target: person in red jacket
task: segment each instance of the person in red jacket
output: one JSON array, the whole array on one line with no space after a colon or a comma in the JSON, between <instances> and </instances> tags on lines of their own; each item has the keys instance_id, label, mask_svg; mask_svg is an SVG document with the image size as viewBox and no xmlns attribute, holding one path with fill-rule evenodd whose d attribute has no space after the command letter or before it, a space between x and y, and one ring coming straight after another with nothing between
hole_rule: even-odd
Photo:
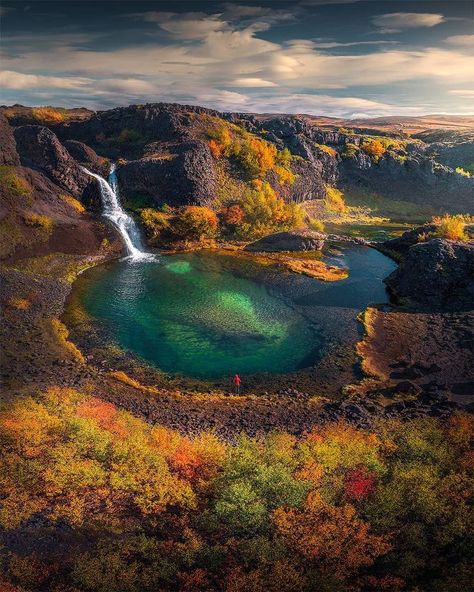
<instances>
[{"instance_id":1,"label":"person in red jacket","mask_svg":"<svg viewBox=\"0 0 474 592\"><path fill-rule=\"evenodd\" d=\"M240 392L240 390L241 380L238 374L235 374L234 378L233 379L233 383L235 390L235 391L238 395Z\"/></svg>"}]
</instances>

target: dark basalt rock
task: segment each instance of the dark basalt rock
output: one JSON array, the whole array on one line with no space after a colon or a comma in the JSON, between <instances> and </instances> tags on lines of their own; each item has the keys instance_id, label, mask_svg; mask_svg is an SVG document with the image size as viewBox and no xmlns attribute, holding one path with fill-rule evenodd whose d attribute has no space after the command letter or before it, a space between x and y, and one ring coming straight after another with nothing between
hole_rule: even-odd
<instances>
[{"instance_id":1,"label":"dark basalt rock","mask_svg":"<svg viewBox=\"0 0 474 592\"><path fill-rule=\"evenodd\" d=\"M474 308L474 242L458 242L438 238L425 242L419 243L410 247L406 256L397 269L384 280L396 299L408 299L419 304L430 307L466 310Z\"/></svg>"},{"instance_id":2,"label":"dark basalt rock","mask_svg":"<svg viewBox=\"0 0 474 592\"><path fill-rule=\"evenodd\" d=\"M269 235L250 244L245 247L246 251L263 252L306 251L322 250L326 236L325 234L309 231L290 231L288 232L281 232Z\"/></svg>"},{"instance_id":3,"label":"dark basalt rock","mask_svg":"<svg viewBox=\"0 0 474 592\"><path fill-rule=\"evenodd\" d=\"M83 191L93 180L90 176L86 174L61 143L53 132L46 127L40 126L27 125L15 129L14 134L22 165L42 172L54 182L77 197L80 197Z\"/></svg>"},{"instance_id":4,"label":"dark basalt rock","mask_svg":"<svg viewBox=\"0 0 474 592\"><path fill-rule=\"evenodd\" d=\"M20 160L16 148L15 138L11 127L6 117L0 112L0 135L1 139L0 148L0 165L18 166L20 164Z\"/></svg>"},{"instance_id":5,"label":"dark basalt rock","mask_svg":"<svg viewBox=\"0 0 474 592\"><path fill-rule=\"evenodd\" d=\"M436 224L427 224L405 232L400 236L383 242L379 247L381 251L392 255L398 260L400 260L406 256L410 248L420 242L420 238L424 235L428 236L432 233L436 232L437 228Z\"/></svg>"},{"instance_id":6,"label":"dark basalt rock","mask_svg":"<svg viewBox=\"0 0 474 592\"><path fill-rule=\"evenodd\" d=\"M99 175L106 176L108 171L109 165L108 161L104 157L99 157L95 151L84 143L74 140L67 140L62 143L69 153L78 163Z\"/></svg>"},{"instance_id":7,"label":"dark basalt rock","mask_svg":"<svg viewBox=\"0 0 474 592\"><path fill-rule=\"evenodd\" d=\"M124 194L140 193L149 196L158 204L167 203L171 205L199 204L204 205L210 203L215 196L216 184L213 160L208 146L204 142L196 141L170 146L171 156L166 158L146 158L130 161L118 168L117 172L121 188Z\"/></svg>"},{"instance_id":8,"label":"dark basalt rock","mask_svg":"<svg viewBox=\"0 0 474 592\"><path fill-rule=\"evenodd\" d=\"M342 187L348 191L356 187L379 194L391 199L403 200L419 204L424 206L429 205L440 210L446 210L452 213L464 213L472 211L472 200L474 193L474 178L461 175L457 173L451 168L438 163L431 158L425 156L419 151L401 160L394 154L388 153L377 162L363 152L358 152L351 157L342 159L340 169L340 179ZM453 195L453 199L446 201L449 195Z\"/></svg>"}]
</instances>

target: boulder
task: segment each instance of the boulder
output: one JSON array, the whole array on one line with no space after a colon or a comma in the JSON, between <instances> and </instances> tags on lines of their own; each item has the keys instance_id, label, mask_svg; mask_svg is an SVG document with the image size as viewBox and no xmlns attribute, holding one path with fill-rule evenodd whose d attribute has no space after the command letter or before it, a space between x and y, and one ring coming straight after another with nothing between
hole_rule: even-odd
<instances>
[{"instance_id":1,"label":"boulder","mask_svg":"<svg viewBox=\"0 0 474 592\"><path fill-rule=\"evenodd\" d=\"M436 232L437 228L436 224L426 224L405 232L401 236L385 241L379 245L379 249L394 256L398 260L400 260L406 256L410 248L420 242L420 236L427 235Z\"/></svg>"},{"instance_id":2,"label":"boulder","mask_svg":"<svg viewBox=\"0 0 474 592\"><path fill-rule=\"evenodd\" d=\"M67 140L62 143L69 153L78 163L99 175L106 176L109 166L108 160L97 155L97 154L94 150L82 142L74 140Z\"/></svg>"},{"instance_id":3,"label":"boulder","mask_svg":"<svg viewBox=\"0 0 474 592\"><path fill-rule=\"evenodd\" d=\"M215 197L216 183L214 166L213 161L209 148L206 143L198 141L180 143L168 148L169 154L165 157L153 156L130 161L118 167L117 173L121 190L125 196L140 193L150 197L158 206L164 203L175 206L191 204L207 205L211 203Z\"/></svg>"},{"instance_id":4,"label":"boulder","mask_svg":"<svg viewBox=\"0 0 474 592\"><path fill-rule=\"evenodd\" d=\"M410 247L406 256L397 269L384 280L389 289L396 299L407 299L424 306L438 308L464 310L474 308L474 241L461 242L438 238L416 244Z\"/></svg>"},{"instance_id":5,"label":"boulder","mask_svg":"<svg viewBox=\"0 0 474 592\"><path fill-rule=\"evenodd\" d=\"M322 250L326 236L321 233L306 230L294 231L280 232L266 236L246 246L244 250L260 252L309 251Z\"/></svg>"},{"instance_id":6,"label":"boulder","mask_svg":"<svg viewBox=\"0 0 474 592\"><path fill-rule=\"evenodd\" d=\"M22 165L41 172L58 185L75 196L80 197L84 189L93 181L91 177L85 173L81 167L74 159L51 130L43 126L27 125L15 129L14 134Z\"/></svg>"}]
</instances>

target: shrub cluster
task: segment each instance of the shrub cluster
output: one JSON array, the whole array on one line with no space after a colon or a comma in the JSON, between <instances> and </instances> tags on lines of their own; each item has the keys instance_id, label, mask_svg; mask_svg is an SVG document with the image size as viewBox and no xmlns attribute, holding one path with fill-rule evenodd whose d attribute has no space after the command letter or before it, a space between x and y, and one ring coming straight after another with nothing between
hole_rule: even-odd
<instances>
[{"instance_id":1,"label":"shrub cluster","mask_svg":"<svg viewBox=\"0 0 474 592\"><path fill-rule=\"evenodd\" d=\"M0 440L3 452L0 462L0 525L18 541L29 539L18 551L0 551L0 588L13 592L83 590L90 592L183 592L310 592L315 590L341 592L393 592L408 590L455 592L470 589L470 549L466 541L473 523L471 506L473 461L471 448L474 429L472 416L459 415L442 422L433 418L380 424L377 435L342 423L326 424L299 438L281 432L254 439L242 436L231 446L208 432L191 438L157 425L152 426L105 401L67 389L53 388L40 398L21 398L11 403L0 412ZM36 543L41 555L35 553L35 531L39 525L42 541L61 535L62 548Z\"/></svg>"},{"instance_id":2,"label":"shrub cluster","mask_svg":"<svg viewBox=\"0 0 474 592\"><path fill-rule=\"evenodd\" d=\"M437 225L436 236L437 236L451 240L468 240L465 231L466 224L472 223L473 219L471 216L462 214L452 215L446 214L441 217L437 216L432 218L432 222Z\"/></svg>"},{"instance_id":3,"label":"shrub cluster","mask_svg":"<svg viewBox=\"0 0 474 592\"><path fill-rule=\"evenodd\" d=\"M208 126L205 133L208 139L209 147L214 158L218 159L222 157L232 158L239 162L251 179L264 178L270 171L274 172L282 185L295 183L295 176L291 169L292 156L288 149L278 151L275 145L251 134L242 128L235 125L228 124L217 118L208 118Z\"/></svg>"}]
</instances>

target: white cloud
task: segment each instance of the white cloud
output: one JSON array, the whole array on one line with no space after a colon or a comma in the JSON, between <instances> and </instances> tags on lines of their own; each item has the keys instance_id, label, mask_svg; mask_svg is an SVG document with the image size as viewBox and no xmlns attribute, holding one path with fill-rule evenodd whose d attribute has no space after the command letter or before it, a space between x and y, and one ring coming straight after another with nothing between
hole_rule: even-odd
<instances>
[{"instance_id":1,"label":"white cloud","mask_svg":"<svg viewBox=\"0 0 474 592\"><path fill-rule=\"evenodd\" d=\"M38 97L52 89L69 90L70 98L84 103L97 100L104 104L163 100L202 104L223 109L269 110L271 104L283 111L300 110L300 101L317 113L318 107L345 113L375 112L379 114L396 112L393 106L370 100L357 106L348 101L367 101L356 97L327 97L324 89L348 89L352 87L388 85L399 82L415 81L419 84L442 83L461 88L471 86L474 61L463 47L453 44L438 48L425 48L409 52L392 41L370 41L339 43L334 41L294 39L281 44L258 37L257 32L268 25L262 21L249 25L254 13L264 18L265 8L234 5L250 18L246 25L232 26L230 16L224 18L226 6L222 15L212 15L200 21L197 13L185 13L178 19L175 13L151 12L138 16L167 29L172 41L136 45L115 49L91 50L73 46L64 39L63 45L58 45L56 37L42 43L33 50L34 42L24 50L2 57L4 87L13 90L29 90ZM355 45L367 46L365 54L331 53L330 49ZM374 46L380 43L388 43L381 52ZM186 42L175 43L174 36L181 38L186 37ZM319 95L309 95L308 89L312 90Z\"/></svg>"},{"instance_id":2,"label":"white cloud","mask_svg":"<svg viewBox=\"0 0 474 592\"><path fill-rule=\"evenodd\" d=\"M363 41L347 42L327 42L316 40L314 40L314 46L319 49L328 49L342 47L348 47L366 45L397 45L400 43L398 41L386 40Z\"/></svg>"},{"instance_id":3,"label":"white cloud","mask_svg":"<svg viewBox=\"0 0 474 592\"><path fill-rule=\"evenodd\" d=\"M398 12L374 16L371 21L382 30L380 32L398 32L409 29L417 28L432 27L438 25L446 20L442 14L430 13L420 13Z\"/></svg>"},{"instance_id":4,"label":"white cloud","mask_svg":"<svg viewBox=\"0 0 474 592\"><path fill-rule=\"evenodd\" d=\"M81 89L90 82L90 79L84 78L60 76L46 76L31 74L26 74L8 70L0 71L0 85L6 89L15 89L19 90L28 89L51 88L64 89Z\"/></svg>"},{"instance_id":5,"label":"white cloud","mask_svg":"<svg viewBox=\"0 0 474 592\"><path fill-rule=\"evenodd\" d=\"M461 98L472 99L474 99L474 89L455 89L451 90L448 90L449 94L454 95Z\"/></svg>"},{"instance_id":6,"label":"white cloud","mask_svg":"<svg viewBox=\"0 0 474 592\"><path fill-rule=\"evenodd\" d=\"M469 35L457 35L448 37L444 41L449 44L456 46L467 46L474 50L474 34Z\"/></svg>"},{"instance_id":7,"label":"white cloud","mask_svg":"<svg viewBox=\"0 0 474 592\"><path fill-rule=\"evenodd\" d=\"M262 87L273 87L277 86L275 83L270 81L259 78L237 78L229 83L229 86L250 87L248 88L255 87L253 88Z\"/></svg>"}]
</instances>

